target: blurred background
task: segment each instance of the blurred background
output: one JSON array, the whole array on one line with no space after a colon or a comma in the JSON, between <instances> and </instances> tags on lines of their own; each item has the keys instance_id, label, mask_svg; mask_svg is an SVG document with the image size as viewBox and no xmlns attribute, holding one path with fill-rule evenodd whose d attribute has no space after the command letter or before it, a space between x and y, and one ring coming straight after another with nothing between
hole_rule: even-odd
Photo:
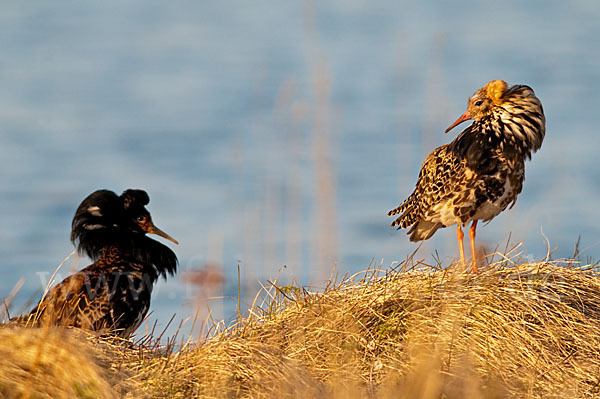
<instances>
[{"instance_id":1,"label":"blurred background","mask_svg":"<svg viewBox=\"0 0 600 399\"><path fill-rule=\"evenodd\" d=\"M542 148L528 164L524 189L515 207L478 230L478 241L490 252L511 242L522 242L522 255L538 261L546 256L549 242L554 258L571 257L579 235L584 256L598 257L600 180L598 118L600 106L600 4L592 1L502 1L489 7L478 1L229 1L16 1L4 1L0 15L0 272L0 297L6 297L22 278L23 283L12 305L13 315L39 298L51 274L73 248L69 240L71 218L81 200L96 189L144 188L152 198L148 207L157 225L181 242L174 248L180 260L180 274L156 286L148 325L163 329L174 314L172 327L184 321L183 331L191 331L192 317L230 320L236 314L239 269L243 314L262 285L296 283L318 289L334 270L339 275L365 270L370 264L384 269L410 255L417 248L402 231L391 230L386 213L412 192L423 159L435 147L452 140L461 130L442 133L465 110L468 97L491 79L530 85L544 104L548 131ZM433 263L436 250L445 265L458 257L455 229L443 229L422 245L415 257ZM58 273L59 280L90 262L74 255Z\"/></svg>"}]
</instances>

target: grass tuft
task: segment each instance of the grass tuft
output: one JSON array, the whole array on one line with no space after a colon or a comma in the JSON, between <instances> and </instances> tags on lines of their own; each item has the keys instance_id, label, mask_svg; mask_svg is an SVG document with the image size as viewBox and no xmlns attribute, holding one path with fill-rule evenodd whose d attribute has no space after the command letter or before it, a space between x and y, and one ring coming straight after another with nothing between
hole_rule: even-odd
<instances>
[{"instance_id":1,"label":"grass tuft","mask_svg":"<svg viewBox=\"0 0 600 399\"><path fill-rule=\"evenodd\" d=\"M87 342L76 332L59 328L1 328L0 333L0 398L96 398L101 399L115 398L119 395L111 386L112 379L105 366L89 354L94 351L91 344Z\"/></svg>"}]
</instances>

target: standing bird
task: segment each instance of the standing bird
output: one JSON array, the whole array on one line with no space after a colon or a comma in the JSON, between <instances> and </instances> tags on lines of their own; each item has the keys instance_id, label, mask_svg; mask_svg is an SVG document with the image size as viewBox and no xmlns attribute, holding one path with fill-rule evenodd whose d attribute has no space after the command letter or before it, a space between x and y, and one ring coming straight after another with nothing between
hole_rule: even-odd
<instances>
[{"instance_id":1,"label":"standing bird","mask_svg":"<svg viewBox=\"0 0 600 399\"><path fill-rule=\"evenodd\" d=\"M457 224L457 236L463 269L465 265L462 226L472 222L469 232L473 261L472 272L478 272L475 256L475 238L477 221L490 221L512 203L511 208L522 189L525 168L524 161L540 148L545 135L545 119L541 102L530 87L523 85L508 86L503 80L495 80L488 83L469 98L466 112L455 121L445 132L449 131L459 124L472 119L473 123L461 132L451 143L440 146L431 152L424 161L413 193L398 207L389 212L388 216L399 215L390 226L399 228L409 228L410 241L419 241L429 239L439 228Z\"/></svg>"},{"instance_id":2,"label":"standing bird","mask_svg":"<svg viewBox=\"0 0 600 399\"><path fill-rule=\"evenodd\" d=\"M94 263L68 277L59 284L50 289L28 316L21 316L17 321L33 325L73 326L94 331L128 337L137 329L148 312L153 286L160 274L166 279L166 274L175 275L178 261L173 251L164 245L146 236L146 234L156 234L178 244L175 240L155 226L145 206L149 203L149 197L144 190L128 189L119 196L110 190L98 190L91 194L79 205L72 222L71 240L79 252L91 258Z\"/></svg>"}]
</instances>

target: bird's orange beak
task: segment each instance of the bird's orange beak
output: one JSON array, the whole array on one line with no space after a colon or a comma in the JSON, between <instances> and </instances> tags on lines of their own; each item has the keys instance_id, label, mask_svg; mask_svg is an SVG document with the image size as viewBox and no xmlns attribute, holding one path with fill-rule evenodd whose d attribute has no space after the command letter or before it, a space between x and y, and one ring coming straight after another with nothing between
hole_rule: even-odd
<instances>
[{"instance_id":1,"label":"bird's orange beak","mask_svg":"<svg viewBox=\"0 0 600 399\"><path fill-rule=\"evenodd\" d=\"M462 115L449 127L445 130L445 133L447 133L451 130L456 126L472 118L468 110Z\"/></svg>"},{"instance_id":2,"label":"bird's orange beak","mask_svg":"<svg viewBox=\"0 0 600 399\"><path fill-rule=\"evenodd\" d=\"M178 245L178 241L173 238L154 225L151 221L150 224L146 226L146 232L149 234L155 234L169 240Z\"/></svg>"}]
</instances>

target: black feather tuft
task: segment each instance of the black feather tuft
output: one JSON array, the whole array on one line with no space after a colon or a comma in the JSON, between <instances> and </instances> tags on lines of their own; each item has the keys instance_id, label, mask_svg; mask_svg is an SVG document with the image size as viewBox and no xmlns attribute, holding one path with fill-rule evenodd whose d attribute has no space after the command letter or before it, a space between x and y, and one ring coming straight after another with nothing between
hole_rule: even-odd
<instances>
[{"instance_id":1,"label":"black feather tuft","mask_svg":"<svg viewBox=\"0 0 600 399\"><path fill-rule=\"evenodd\" d=\"M139 263L145 265L146 271L151 275L153 282L157 279L159 275L166 279L168 274L172 276L177 272L178 260L174 252L167 246L159 242L144 235L140 235L134 238L130 245L132 257Z\"/></svg>"},{"instance_id":2,"label":"black feather tuft","mask_svg":"<svg viewBox=\"0 0 600 399\"><path fill-rule=\"evenodd\" d=\"M109 190L98 190L86 197L79 206L76 211L72 223L71 241L77 248L79 253L85 254L95 261L101 254L103 249L113 243L122 234L120 226L125 215L123 209L121 201L115 193Z\"/></svg>"},{"instance_id":3,"label":"black feather tuft","mask_svg":"<svg viewBox=\"0 0 600 399\"><path fill-rule=\"evenodd\" d=\"M137 189L128 189L123 192L120 197L122 199L124 208L127 209L131 208L134 205L139 205L144 206L149 203L149 196L145 191Z\"/></svg>"}]
</instances>

